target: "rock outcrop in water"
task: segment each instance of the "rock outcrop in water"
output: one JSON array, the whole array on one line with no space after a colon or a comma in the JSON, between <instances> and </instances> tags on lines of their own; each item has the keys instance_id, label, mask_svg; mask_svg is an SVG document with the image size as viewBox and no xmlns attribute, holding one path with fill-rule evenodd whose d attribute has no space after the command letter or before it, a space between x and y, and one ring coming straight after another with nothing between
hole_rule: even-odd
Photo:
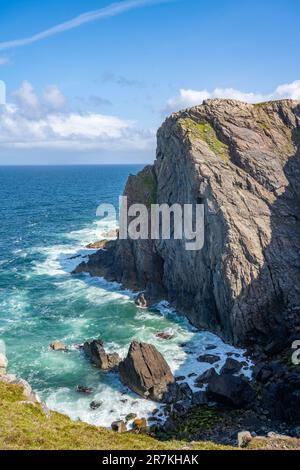
<instances>
[{"instance_id":1,"label":"rock outcrop in water","mask_svg":"<svg viewBox=\"0 0 300 470\"><path fill-rule=\"evenodd\" d=\"M67 350L66 346L65 345L62 341L55 341L50 344L50 348L55 351L62 351L66 352Z\"/></svg>"},{"instance_id":2,"label":"rock outcrop in water","mask_svg":"<svg viewBox=\"0 0 300 470\"><path fill-rule=\"evenodd\" d=\"M90 342L84 342L83 348L85 355L89 358L91 362L102 370L107 371L113 370L117 368L121 360L119 354L115 353L106 353L104 348L103 341L98 339L99 340L94 340Z\"/></svg>"},{"instance_id":3,"label":"rock outcrop in water","mask_svg":"<svg viewBox=\"0 0 300 470\"><path fill-rule=\"evenodd\" d=\"M129 176L125 191L129 203L169 203L203 203L205 207L205 245L201 251L186 251L184 241L174 240L119 240L108 243L106 252L100 251L77 268L76 272L87 271L122 283L129 288L145 292L144 296L152 302L165 297L196 326L213 331L235 344L267 343L273 338L286 338L300 326L300 102L288 100L253 105L231 100L208 100L199 106L174 114L166 120L158 132L157 157L153 166L149 166L136 176Z\"/></svg>"}]
</instances>

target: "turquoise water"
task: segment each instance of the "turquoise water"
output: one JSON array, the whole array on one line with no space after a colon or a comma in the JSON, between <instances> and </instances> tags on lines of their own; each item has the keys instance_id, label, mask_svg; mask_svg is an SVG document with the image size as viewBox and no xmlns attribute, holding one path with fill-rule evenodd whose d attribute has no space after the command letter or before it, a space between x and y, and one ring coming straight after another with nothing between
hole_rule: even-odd
<instances>
[{"instance_id":1,"label":"turquoise water","mask_svg":"<svg viewBox=\"0 0 300 470\"><path fill-rule=\"evenodd\" d=\"M136 166L51 167L0 167L0 342L0 348L5 349L9 362L9 370L28 380L33 387L50 408L68 414L71 418L84 420L93 424L109 426L111 422L133 411L146 417L156 405L140 398L126 389L120 382L117 374L103 373L92 366L75 346L89 339L101 337L105 342L108 351L117 351L124 357L131 341L135 339L152 343L164 354L174 373L187 376L190 372L200 373L211 367L196 360L208 344L215 344L221 357L217 369L223 365L226 352L234 350L214 335L206 332L198 332L164 303L154 311L137 309L133 301L132 293L122 290L121 286L84 275L74 277L70 275L71 270L92 251L85 248L87 244L101 239L101 234L116 225L112 222L105 222L96 218L96 208L102 202L117 204L129 173L136 173L142 167ZM62 340L71 350L67 353L51 351L49 344L55 340ZM88 396L77 393L75 388L78 384L93 387L94 393ZM156 338L156 332L167 331L173 334L173 339L166 341ZM95 411L90 410L89 403L93 400L102 401L102 406ZM189 382L192 387L194 379L190 378ZM234 351L241 356L243 351Z\"/></svg>"}]
</instances>

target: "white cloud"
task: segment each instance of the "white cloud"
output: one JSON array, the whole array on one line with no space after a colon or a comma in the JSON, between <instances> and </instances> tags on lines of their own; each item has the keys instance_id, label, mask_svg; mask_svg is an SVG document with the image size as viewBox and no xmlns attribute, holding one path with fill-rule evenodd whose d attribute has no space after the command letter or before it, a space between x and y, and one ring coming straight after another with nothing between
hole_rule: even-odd
<instances>
[{"instance_id":1,"label":"white cloud","mask_svg":"<svg viewBox=\"0 0 300 470\"><path fill-rule=\"evenodd\" d=\"M30 82L23 82L19 90L13 93L14 102L0 107L0 148L22 148L27 149L34 148L71 149L77 151L92 149L104 149L108 150L137 149L141 150L153 147L155 142L155 132L139 130L134 122L124 120L119 117L89 112L82 113L72 112L62 108L67 101L57 86L48 87L44 93L43 100L39 98ZM45 106L45 101L52 106Z\"/></svg>"},{"instance_id":2,"label":"white cloud","mask_svg":"<svg viewBox=\"0 0 300 470\"><path fill-rule=\"evenodd\" d=\"M41 32L30 37L3 42L0 43L0 50L3 50L28 45L46 38L78 27L82 25L93 21L115 16L130 10L150 5L169 2L175 0L127 0L121 2L115 3L100 9L82 14L77 17Z\"/></svg>"},{"instance_id":3,"label":"white cloud","mask_svg":"<svg viewBox=\"0 0 300 470\"><path fill-rule=\"evenodd\" d=\"M213 91L211 98L225 98L238 100L247 102L252 103L263 101L265 98L265 96L261 94L255 93L250 92L248 93L231 88L219 89L218 88Z\"/></svg>"},{"instance_id":4,"label":"white cloud","mask_svg":"<svg viewBox=\"0 0 300 470\"><path fill-rule=\"evenodd\" d=\"M50 85L44 90L42 98L38 97L31 83L27 81L23 81L19 89L12 93L12 97L15 104L18 106L19 112L29 117L41 117L48 111L58 111L65 107L67 100L59 88L55 85Z\"/></svg>"},{"instance_id":5,"label":"white cloud","mask_svg":"<svg viewBox=\"0 0 300 470\"><path fill-rule=\"evenodd\" d=\"M44 100L48 105L54 109L59 109L64 107L66 103L66 98L62 93L59 88L55 85L52 85L47 87L44 93Z\"/></svg>"},{"instance_id":6,"label":"white cloud","mask_svg":"<svg viewBox=\"0 0 300 470\"><path fill-rule=\"evenodd\" d=\"M32 84L27 81L23 81L22 85L21 86L18 90L13 93L13 97L14 97L21 107L26 109L29 111L36 111L39 109L40 105L39 100L33 89Z\"/></svg>"},{"instance_id":7,"label":"white cloud","mask_svg":"<svg viewBox=\"0 0 300 470\"><path fill-rule=\"evenodd\" d=\"M63 138L71 138L74 136L82 137L87 139L100 138L111 138L113 139L122 137L122 132L131 127L131 123L122 120L117 117L91 113L82 115L73 113L71 114L52 114L48 116L45 124L50 127L53 133Z\"/></svg>"},{"instance_id":8,"label":"white cloud","mask_svg":"<svg viewBox=\"0 0 300 470\"><path fill-rule=\"evenodd\" d=\"M200 103L204 100L210 98L210 93L206 90L199 91L188 89L180 89L179 95L171 98L167 101L168 108L173 109L184 107L188 107L193 106Z\"/></svg>"},{"instance_id":9,"label":"white cloud","mask_svg":"<svg viewBox=\"0 0 300 470\"><path fill-rule=\"evenodd\" d=\"M225 98L238 100L251 103L255 103L264 101L282 99L286 98L300 100L300 79L291 83L278 86L275 91L269 94L263 94L251 92L245 92L232 88L217 88L213 91L203 90L180 89L178 95L170 98L167 102L167 111L173 111L201 104L203 100L217 98Z\"/></svg>"},{"instance_id":10,"label":"white cloud","mask_svg":"<svg viewBox=\"0 0 300 470\"><path fill-rule=\"evenodd\" d=\"M275 91L276 96L284 98L285 97L287 97L296 100L300 100L300 80L297 80L293 82L294 83L279 85L281 86L277 87L276 92Z\"/></svg>"}]
</instances>

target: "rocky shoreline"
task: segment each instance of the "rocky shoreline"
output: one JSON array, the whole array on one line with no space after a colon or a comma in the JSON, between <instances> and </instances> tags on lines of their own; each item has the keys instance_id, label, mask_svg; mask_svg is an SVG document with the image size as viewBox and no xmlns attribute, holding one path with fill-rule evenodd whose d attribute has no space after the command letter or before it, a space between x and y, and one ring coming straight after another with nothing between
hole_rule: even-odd
<instances>
[{"instance_id":1,"label":"rocky shoreline","mask_svg":"<svg viewBox=\"0 0 300 470\"><path fill-rule=\"evenodd\" d=\"M177 439L212 441L217 444L247 446L253 438L265 439L272 438L281 439L300 438L299 416L293 398L298 389L300 374L295 373L292 364L287 365L288 350L281 356L271 357L268 362L259 363L253 366L252 379L246 378L243 373L244 362L236 360L230 352L224 365L217 373L213 365L219 358L208 345L208 354L199 356L198 361L212 365L209 369L199 376L191 373L198 391L192 390L186 381L187 377L173 375L166 361L153 345L133 341L124 360L116 353L106 353L103 341L99 339L84 343L80 348L88 359L96 367L108 373L118 373L122 383L132 391L146 400L157 402L157 407L148 419L137 415L134 411L126 416L125 420L112 421L111 427L114 432L125 432L133 430L149 434L162 440ZM77 392L88 394L93 392L88 386L78 385ZM90 404L91 409L97 410L103 404L93 400ZM55 342L60 345L59 351L68 350L63 343ZM279 398L283 382L286 388Z\"/></svg>"},{"instance_id":2,"label":"rocky shoreline","mask_svg":"<svg viewBox=\"0 0 300 470\"><path fill-rule=\"evenodd\" d=\"M283 447L296 438L300 438L299 413L292 396L297 393L300 375L286 362L290 351L286 350L284 355L273 356L268 362L256 364L253 368L253 378L250 380L243 375L243 362L236 360L230 352L223 367L217 373L213 364L218 358L208 345L207 354L199 356L199 360L211 365L207 371L199 376L191 373L199 391L192 390L186 381L187 377L173 375L166 361L153 345L136 342L131 343L126 357L122 359L115 353L106 353L103 341L97 340L87 342L77 347L94 366L108 373L118 373L122 382L131 390L145 399L149 399L157 402L157 407L148 419L138 415L133 411L122 420L112 422L111 429L117 433L132 432L145 433L163 441L172 439L192 441L210 441L216 444L236 446L246 448L254 439L265 440L266 444L277 440ZM20 386L24 395L24 404L34 403L41 404L40 399L27 382L13 374L7 374L7 358L0 353L0 382ZM53 351L67 352L68 348L61 342L56 341L50 345ZM92 389L87 386L78 385L77 392L87 394L92 393ZM103 404L93 400L90 404L91 410L96 410ZM46 404L41 405L45 415L49 414ZM274 396L275 389L281 396ZM286 386L282 392L282 383Z\"/></svg>"}]
</instances>

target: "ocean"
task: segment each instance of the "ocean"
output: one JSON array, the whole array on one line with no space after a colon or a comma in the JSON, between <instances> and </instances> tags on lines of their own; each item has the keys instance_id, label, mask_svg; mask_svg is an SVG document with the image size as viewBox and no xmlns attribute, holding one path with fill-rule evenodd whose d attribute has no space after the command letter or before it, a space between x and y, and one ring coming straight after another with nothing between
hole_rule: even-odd
<instances>
[{"instance_id":1,"label":"ocean","mask_svg":"<svg viewBox=\"0 0 300 470\"><path fill-rule=\"evenodd\" d=\"M193 373L200 374L212 366L197 361L197 357L206 351L206 347L213 344L217 347L212 353L220 356L220 361L215 365L217 370L222 367L229 351L244 360L244 351L235 349L211 333L197 331L165 302L150 310L136 308L132 292L124 290L120 285L86 275L72 276L71 272L92 250L87 250L86 245L99 240L104 232L115 227L114 221L104 221L96 217L97 206L101 203L112 203L117 207L119 197L123 192L128 175L137 173L142 167L138 165L107 165L102 166L0 167L0 350L6 353L9 361L9 371L27 380L49 408L66 414L75 420L80 420L96 425L109 427L113 421L124 418L128 413L135 413L140 417L148 417L157 404L140 398L123 386L117 373L105 373L92 366L76 346L90 339L103 338L107 352L117 352L124 358L133 339L154 344L166 359L175 375L185 377L193 389L195 376L187 377ZM48 345L56 340L62 340L70 350L66 352L52 351ZM78 385L93 387L92 395L82 395L75 390ZM163 331L173 336L168 340L159 339L156 334ZM101 407L91 411L89 404L94 400L101 402Z\"/></svg>"}]
</instances>

